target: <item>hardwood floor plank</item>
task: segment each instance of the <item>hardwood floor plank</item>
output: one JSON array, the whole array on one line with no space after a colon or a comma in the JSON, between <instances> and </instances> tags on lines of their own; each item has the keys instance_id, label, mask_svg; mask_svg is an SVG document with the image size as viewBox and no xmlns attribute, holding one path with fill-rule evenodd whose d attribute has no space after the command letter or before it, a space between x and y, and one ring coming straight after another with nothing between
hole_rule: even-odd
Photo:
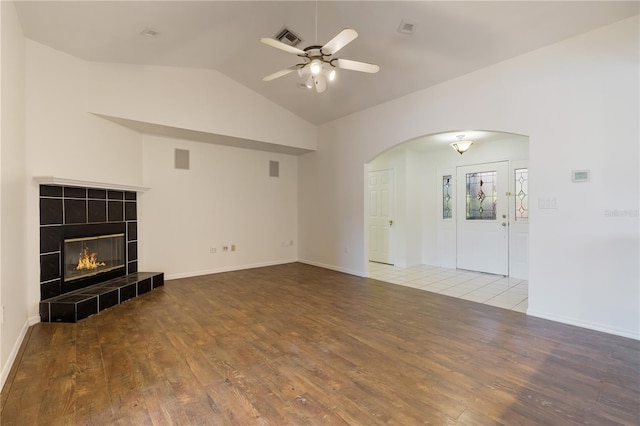
<instances>
[{"instance_id":1,"label":"hardwood floor plank","mask_svg":"<svg viewBox=\"0 0 640 426\"><path fill-rule=\"evenodd\" d=\"M206 425L219 424L242 425L397 424L502 425L640 424L640 342L543 320L499 308L296 263L284 265L167 281L164 287L104 311L75 324L46 323L31 327L3 390L1 419L3 425Z\"/></svg>"}]
</instances>

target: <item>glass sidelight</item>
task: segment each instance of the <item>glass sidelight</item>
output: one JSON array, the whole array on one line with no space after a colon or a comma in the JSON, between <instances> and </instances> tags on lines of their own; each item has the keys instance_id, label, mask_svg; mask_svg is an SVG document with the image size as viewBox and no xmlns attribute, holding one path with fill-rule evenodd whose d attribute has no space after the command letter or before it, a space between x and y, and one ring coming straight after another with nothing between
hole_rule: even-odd
<instances>
[{"instance_id":1,"label":"glass sidelight","mask_svg":"<svg viewBox=\"0 0 640 426\"><path fill-rule=\"evenodd\" d=\"M443 208L442 215L442 219L452 219L452 195L451 197L453 181L451 175L442 176L442 204Z\"/></svg>"},{"instance_id":2,"label":"glass sidelight","mask_svg":"<svg viewBox=\"0 0 640 426\"><path fill-rule=\"evenodd\" d=\"M528 186L528 168L522 168L514 170L515 178L514 195L515 193L515 221L524 221L528 220L529 207Z\"/></svg>"}]
</instances>

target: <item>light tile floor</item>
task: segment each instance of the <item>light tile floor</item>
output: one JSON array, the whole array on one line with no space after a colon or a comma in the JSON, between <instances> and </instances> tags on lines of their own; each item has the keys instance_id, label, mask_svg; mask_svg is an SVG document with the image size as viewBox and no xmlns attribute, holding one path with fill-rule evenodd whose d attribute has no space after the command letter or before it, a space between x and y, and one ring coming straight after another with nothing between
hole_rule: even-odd
<instances>
[{"instance_id":1,"label":"light tile floor","mask_svg":"<svg viewBox=\"0 0 640 426\"><path fill-rule=\"evenodd\" d=\"M459 298L525 313L528 305L528 281L503 276L463 270L451 269L433 266L422 265L404 268L373 262L369 262L369 274L370 278Z\"/></svg>"}]
</instances>

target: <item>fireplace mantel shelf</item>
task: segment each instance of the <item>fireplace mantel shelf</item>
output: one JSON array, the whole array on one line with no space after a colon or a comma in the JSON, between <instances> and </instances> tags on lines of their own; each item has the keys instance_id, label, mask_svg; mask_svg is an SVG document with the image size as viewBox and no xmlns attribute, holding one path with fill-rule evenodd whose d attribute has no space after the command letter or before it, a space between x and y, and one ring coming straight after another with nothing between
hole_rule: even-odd
<instances>
[{"instance_id":1,"label":"fireplace mantel shelf","mask_svg":"<svg viewBox=\"0 0 640 426\"><path fill-rule=\"evenodd\" d=\"M33 179L38 183L44 185L58 185L62 186L85 187L100 188L104 189L129 191L136 192L146 192L152 188L138 186L119 184L89 181L65 178L53 176L37 176Z\"/></svg>"}]
</instances>

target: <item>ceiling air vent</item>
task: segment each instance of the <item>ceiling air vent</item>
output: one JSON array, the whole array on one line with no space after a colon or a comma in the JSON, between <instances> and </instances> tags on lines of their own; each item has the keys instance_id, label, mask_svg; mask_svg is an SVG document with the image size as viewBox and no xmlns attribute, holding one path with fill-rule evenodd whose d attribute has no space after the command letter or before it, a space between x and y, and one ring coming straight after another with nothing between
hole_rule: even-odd
<instances>
[{"instance_id":1,"label":"ceiling air vent","mask_svg":"<svg viewBox=\"0 0 640 426\"><path fill-rule=\"evenodd\" d=\"M276 34L275 39L283 43L291 46L295 46L299 44L302 40L301 38L291 31L285 27L280 32Z\"/></svg>"},{"instance_id":2,"label":"ceiling air vent","mask_svg":"<svg viewBox=\"0 0 640 426\"><path fill-rule=\"evenodd\" d=\"M142 35L151 38L155 38L159 36L160 34L160 32L154 29L148 27L141 31L140 35Z\"/></svg>"},{"instance_id":3,"label":"ceiling air vent","mask_svg":"<svg viewBox=\"0 0 640 426\"><path fill-rule=\"evenodd\" d=\"M398 28L398 32L404 34L412 35L414 33L415 27L415 23L412 22L406 19L402 19Z\"/></svg>"}]
</instances>

